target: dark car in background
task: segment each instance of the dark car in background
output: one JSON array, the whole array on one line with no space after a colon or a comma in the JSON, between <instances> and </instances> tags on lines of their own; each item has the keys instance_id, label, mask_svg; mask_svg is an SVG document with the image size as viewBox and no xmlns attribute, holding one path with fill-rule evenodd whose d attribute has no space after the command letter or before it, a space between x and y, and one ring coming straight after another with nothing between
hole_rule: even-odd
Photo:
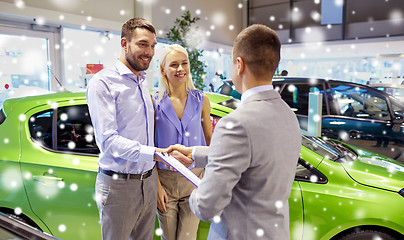
<instances>
[{"instance_id":1,"label":"dark car in background","mask_svg":"<svg viewBox=\"0 0 404 240\"><path fill-rule=\"evenodd\" d=\"M283 99L292 109L298 117L301 128L306 131L308 127L309 99L309 93L322 93L322 126L321 135L332 138L342 140L352 145L361 147L366 149L395 159L404 163L404 126L403 122L404 118L404 107L400 101L390 95L371 87L355 83L340 81L311 78L283 77L274 77L273 82L274 87L281 95Z\"/></svg>"}]
</instances>

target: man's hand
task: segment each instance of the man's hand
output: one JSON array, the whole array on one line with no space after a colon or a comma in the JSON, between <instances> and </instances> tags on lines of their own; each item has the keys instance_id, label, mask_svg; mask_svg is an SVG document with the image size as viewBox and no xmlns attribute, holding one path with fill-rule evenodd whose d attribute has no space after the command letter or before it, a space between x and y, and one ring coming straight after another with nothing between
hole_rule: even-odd
<instances>
[{"instance_id":1,"label":"man's hand","mask_svg":"<svg viewBox=\"0 0 404 240\"><path fill-rule=\"evenodd\" d=\"M155 152L168 152L169 148L157 148L156 147ZM165 162L161 159L156 155L154 155L154 161L158 161Z\"/></svg>"},{"instance_id":2,"label":"man's hand","mask_svg":"<svg viewBox=\"0 0 404 240\"><path fill-rule=\"evenodd\" d=\"M192 155L193 147L186 147L182 145L178 144L174 144L176 145L171 145L171 146L165 149L169 153L170 153L175 150L176 150L184 155L188 158L192 160Z\"/></svg>"},{"instance_id":3,"label":"man's hand","mask_svg":"<svg viewBox=\"0 0 404 240\"><path fill-rule=\"evenodd\" d=\"M180 152L176 150L174 150L169 154L178 160L180 162L186 167L188 168L193 162L193 160L189 158Z\"/></svg>"}]
</instances>

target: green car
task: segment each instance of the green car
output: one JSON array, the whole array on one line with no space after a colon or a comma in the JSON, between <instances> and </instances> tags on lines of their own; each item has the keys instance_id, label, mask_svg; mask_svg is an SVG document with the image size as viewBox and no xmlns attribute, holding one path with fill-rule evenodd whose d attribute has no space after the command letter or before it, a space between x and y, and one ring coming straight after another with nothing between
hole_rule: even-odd
<instances>
[{"instance_id":1,"label":"green car","mask_svg":"<svg viewBox=\"0 0 404 240\"><path fill-rule=\"evenodd\" d=\"M99 151L96 145L84 93L57 93L45 95L6 100L0 113L0 212L10 215L61 239L101 239L98 211L96 206L94 189L97 170L97 156ZM303 136L301 153L290 198L290 219L291 239L372 239L372 235L381 237L373 239L404 239L404 165L388 158L332 140L307 136ZM211 114L212 124L235 108L239 102L229 97L217 94L208 94L211 104ZM201 222L197 239L206 239L209 223Z\"/></svg>"}]
</instances>

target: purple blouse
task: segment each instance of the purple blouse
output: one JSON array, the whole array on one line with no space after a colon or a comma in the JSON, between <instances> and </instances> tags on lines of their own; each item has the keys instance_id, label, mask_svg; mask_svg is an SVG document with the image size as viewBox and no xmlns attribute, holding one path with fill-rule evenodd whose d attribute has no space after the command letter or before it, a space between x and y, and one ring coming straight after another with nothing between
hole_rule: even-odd
<instances>
[{"instance_id":1,"label":"purple blouse","mask_svg":"<svg viewBox=\"0 0 404 240\"><path fill-rule=\"evenodd\" d=\"M206 142L201 123L202 108L203 102L203 92L199 90L193 89L188 91L188 96L183 115L180 121L167 94L162 99L157 106L158 92L153 93L153 100L156 107L155 112L155 146L161 148L165 148L175 144L180 144L186 146L206 146ZM168 169L163 162L157 162L157 167L160 169ZM188 168L191 169L195 168L195 162Z\"/></svg>"}]
</instances>

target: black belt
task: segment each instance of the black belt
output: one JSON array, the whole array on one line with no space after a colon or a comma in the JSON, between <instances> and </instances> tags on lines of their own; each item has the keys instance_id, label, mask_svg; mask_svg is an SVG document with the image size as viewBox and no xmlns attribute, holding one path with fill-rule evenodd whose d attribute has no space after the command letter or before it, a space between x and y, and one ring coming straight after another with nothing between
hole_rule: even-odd
<instances>
[{"instance_id":1,"label":"black belt","mask_svg":"<svg viewBox=\"0 0 404 240\"><path fill-rule=\"evenodd\" d=\"M141 174L130 174L118 173L110 170L106 170L101 168L100 167L98 172L99 172L103 173L114 178L123 179L138 179L142 180L147 178L151 176L152 174L153 169Z\"/></svg>"}]
</instances>

